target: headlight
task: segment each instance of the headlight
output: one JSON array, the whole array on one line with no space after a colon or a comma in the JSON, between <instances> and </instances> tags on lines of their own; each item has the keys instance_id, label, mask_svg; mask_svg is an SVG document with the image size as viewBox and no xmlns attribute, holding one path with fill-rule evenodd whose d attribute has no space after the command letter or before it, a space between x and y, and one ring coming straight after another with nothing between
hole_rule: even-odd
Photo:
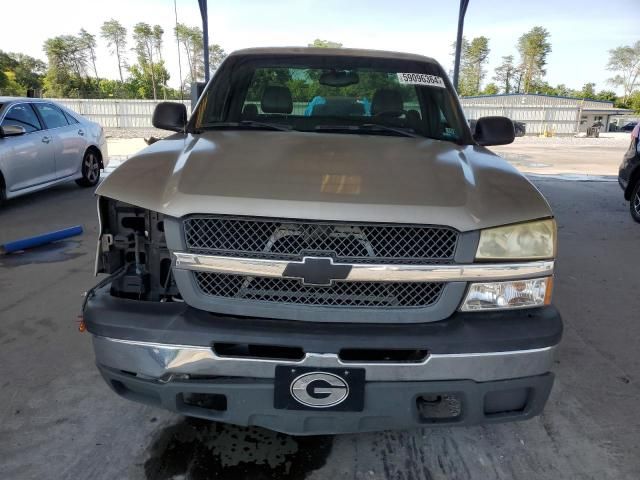
<instances>
[{"instance_id":1,"label":"headlight","mask_svg":"<svg viewBox=\"0 0 640 480\"><path fill-rule=\"evenodd\" d=\"M495 310L518 308L536 307L550 304L553 280L551 276L537 279L501 282L471 283L466 297L460 309L464 311Z\"/></svg>"},{"instance_id":2,"label":"headlight","mask_svg":"<svg viewBox=\"0 0 640 480\"><path fill-rule=\"evenodd\" d=\"M476 259L483 260L536 259L547 259L554 258L556 253L556 222L552 219L542 220L482 230L476 255Z\"/></svg>"}]
</instances>

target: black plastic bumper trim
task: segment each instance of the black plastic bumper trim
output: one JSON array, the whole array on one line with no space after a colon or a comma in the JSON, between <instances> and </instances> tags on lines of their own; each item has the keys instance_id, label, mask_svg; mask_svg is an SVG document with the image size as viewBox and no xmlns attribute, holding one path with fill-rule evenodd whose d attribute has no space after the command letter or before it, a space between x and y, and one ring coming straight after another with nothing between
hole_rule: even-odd
<instances>
[{"instance_id":1,"label":"black plastic bumper trim","mask_svg":"<svg viewBox=\"0 0 640 480\"><path fill-rule=\"evenodd\" d=\"M211 380L171 382L163 384L108 369L100 368L105 380L115 392L127 399L163 408L189 416L246 426L254 425L289 434L308 435L350 433L433 426L472 425L524 420L531 418L541 413L552 388L554 377L552 373L537 376L487 382L476 382L468 380L411 382L369 382L365 384L365 406L362 412L291 410L274 409L274 382L269 380L238 378L223 378ZM417 405L418 397L455 394L462 399L461 414L448 420L428 421L421 417ZM491 393L508 397L515 392L525 392L526 400L523 409L496 414L485 414L486 396ZM206 409L186 404L182 399L189 393L220 396L225 398L225 409Z\"/></svg>"},{"instance_id":2,"label":"black plastic bumper trim","mask_svg":"<svg viewBox=\"0 0 640 480\"><path fill-rule=\"evenodd\" d=\"M426 349L430 352L441 354L498 352L542 348L558 344L562 335L562 322L559 312L553 307L496 312L455 313L447 319L435 322L404 324L321 323L219 315L192 308L184 303L145 302L112 297L107 286L99 289L87 302L83 317L88 331L95 335L126 340L180 345L211 346L214 342L301 347L305 352L322 353L338 353L344 348L391 349Z\"/></svg>"}]
</instances>

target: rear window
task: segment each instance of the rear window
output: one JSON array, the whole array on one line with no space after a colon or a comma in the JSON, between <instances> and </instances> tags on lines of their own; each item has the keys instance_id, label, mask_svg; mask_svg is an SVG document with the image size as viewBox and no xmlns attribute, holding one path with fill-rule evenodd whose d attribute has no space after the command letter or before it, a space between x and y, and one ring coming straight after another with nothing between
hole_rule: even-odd
<instances>
[{"instance_id":1,"label":"rear window","mask_svg":"<svg viewBox=\"0 0 640 480\"><path fill-rule=\"evenodd\" d=\"M63 113L66 118L67 121L70 125L79 123L79 121L65 110L62 110Z\"/></svg>"},{"instance_id":2,"label":"rear window","mask_svg":"<svg viewBox=\"0 0 640 480\"><path fill-rule=\"evenodd\" d=\"M219 72L212 87L208 89L196 115L196 127L202 129L213 128L221 122L245 122L249 121L282 125L294 130L309 131L331 129L340 133L366 133L359 127L375 125L441 140L460 141L465 133L456 101L437 65L424 62L383 59L313 56L309 55L267 60L262 57L250 58L235 62L226 62Z\"/></svg>"},{"instance_id":3,"label":"rear window","mask_svg":"<svg viewBox=\"0 0 640 480\"><path fill-rule=\"evenodd\" d=\"M34 105L43 119L45 124L47 129L52 129L69 125L68 124L67 119L60 109L51 104L43 103L35 103Z\"/></svg>"}]
</instances>

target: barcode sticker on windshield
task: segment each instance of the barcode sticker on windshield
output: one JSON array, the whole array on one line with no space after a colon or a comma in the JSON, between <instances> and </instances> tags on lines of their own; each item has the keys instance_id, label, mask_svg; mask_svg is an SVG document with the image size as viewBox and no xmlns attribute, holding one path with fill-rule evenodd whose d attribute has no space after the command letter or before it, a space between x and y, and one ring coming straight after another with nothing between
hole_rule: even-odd
<instances>
[{"instance_id":1,"label":"barcode sticker on windshield","mask_svg":"<svg viewBox=\"0 0 640 480\"><path fill-rule=\"evenodd\" d=\"M442 78L438 76L426 74L416 73L397 73L398 80L400 84L415 85L433 86L435 87L446 88L446 87Z\"/></svg>"}]
</instances>

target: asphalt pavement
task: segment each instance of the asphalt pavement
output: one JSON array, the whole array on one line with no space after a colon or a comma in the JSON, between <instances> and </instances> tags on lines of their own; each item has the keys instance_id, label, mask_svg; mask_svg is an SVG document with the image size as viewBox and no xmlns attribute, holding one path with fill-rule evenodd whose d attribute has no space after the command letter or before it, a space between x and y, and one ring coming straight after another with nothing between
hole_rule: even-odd
<instances>
[{"instance_id":1,"label":"asphalt pavement","mask_svg":"<svg viewBox=\"0 0 640 480\"><path fill-rule=\"evenodd\" d=\"M383 479L406 480L449 479L637 479L640 475L640 281L640 226L632 221L618 185L612 182L580 182L535 178L535 183L548 198L557 216L559 227L559 257L557 263L555 301L565 320L565 333L556 366L557 381L544 414L527 422L463 428L428 428L419 430L329 437L296 438L254 428L242 428L192 420L170 413L122 400L109 390L95 369L89 334L77 331L82 293L96 281L92 274L97 230L93 192L70 184L14 200L0 209L0 243L80 223L85 227L84 235L19 255L0 258L0 479L236 479Z\"/></svg>"}]
</instances>

